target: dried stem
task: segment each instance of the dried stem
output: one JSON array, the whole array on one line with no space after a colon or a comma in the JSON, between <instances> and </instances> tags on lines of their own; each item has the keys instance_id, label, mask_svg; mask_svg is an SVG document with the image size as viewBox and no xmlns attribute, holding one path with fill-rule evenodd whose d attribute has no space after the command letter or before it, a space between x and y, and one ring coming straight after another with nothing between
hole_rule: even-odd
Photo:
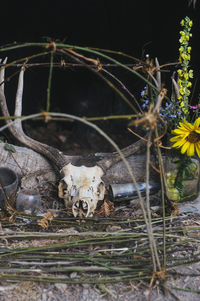
<instances>
[{"instance_id":1,"label":"dried stem","mask_svg":"<svg viewBox=\"0 0 200 301\"><path fill-rule=\"evenodd\" d=\"M148 220L147 230L149 234L149 242L151 250L153 263L154 272L157 272L157 266L160 271L161 269L161 267L159 258L155 241L153 233L152 222L151 217L151 213L149 195L149 177L150 173L149 171L150 153L151 141L152 131L150 131L148 135L147 147L146 164L146 204Z\"/></svg>"},{"instance_id":2,"label":"dried stem","mask_svg":"<svg viewBox=\"0 0 200 301\"><path fill-rule=\"evenodd\" d=\"M54 51L51 51L50 58L49 76L48 80L47 95L46 110L48 113L50 109L50 100L51 84L52 80L53 66Z\"/></svg>"},{"instance_id":3,"label":"dried stem","mask_svg":"<svg viewBox=\"0 0 200 301\"><path fill-rule=\"evenodd\" d=\"M136 98L127 88L123 83L124 82L122 82L113 74L104 68L102 68L102 71L106 73L110 76L116 81L120 84L120 85L131 97L137 105L141 113L142 113L141 107L140 106Z\"/></svg>"}]
</instances>

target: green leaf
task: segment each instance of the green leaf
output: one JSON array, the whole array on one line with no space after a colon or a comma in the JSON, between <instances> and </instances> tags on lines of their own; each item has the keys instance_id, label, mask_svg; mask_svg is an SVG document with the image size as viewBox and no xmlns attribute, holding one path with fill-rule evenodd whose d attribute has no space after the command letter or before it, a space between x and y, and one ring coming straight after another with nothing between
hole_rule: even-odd
<instances>
[{"instance_id":1,"label":"green leaf","mask_svg":"<svg viewBox=\"0 0 200 301\"><path fill-rule=\"evenodd\" d=\"M14 153L16 153L16 150L13 145L7 144L5 144L4 149L8 151L10 151Z\"/></svg>"}]
</instances>

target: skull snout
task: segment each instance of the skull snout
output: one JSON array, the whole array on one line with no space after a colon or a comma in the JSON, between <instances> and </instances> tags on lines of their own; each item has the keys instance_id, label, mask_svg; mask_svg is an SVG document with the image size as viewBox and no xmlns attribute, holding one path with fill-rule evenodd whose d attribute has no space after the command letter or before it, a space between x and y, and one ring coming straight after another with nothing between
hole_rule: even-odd
<instances>
[{"instance_id":1,"label":"skull snout","mask_svg":"<svg viewBox=\"0 0 200 301\"><path fill-rule=\"evenodd\" d=\"M100 182L97 187L90 186L85 189L85 187L81 187L79 191L79 197L74 199L73 201L72 210L74 216L77 217L87 217L92 216L97 206L97 204L99 200L103 200L105 192L105 186L103 182Z\"/></svg>"},{"instance_id":2,"label":"skull snout","mask_svg":"<svg viewBox=\"0 0 200 301\"><path fill-rule=\"evenodd\" d=\"M72 212L74 216L74 217L78 217L83 218L90 216L91 211L90 208L91 208L90 204L92 200L88 199L84 198L86 199L81 198L83 199L79 199L73 202L72 208Z\"/></svg>"}]
</instances>

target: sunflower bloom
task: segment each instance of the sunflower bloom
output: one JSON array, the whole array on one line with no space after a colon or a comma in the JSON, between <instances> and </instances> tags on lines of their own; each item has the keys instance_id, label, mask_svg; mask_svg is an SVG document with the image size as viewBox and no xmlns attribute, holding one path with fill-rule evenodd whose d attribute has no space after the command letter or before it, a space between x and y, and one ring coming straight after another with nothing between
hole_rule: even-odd
<instances>
[{"instance_id":1,"label":"sunflower bloom","mask_svg":"<svg viewBox=\"0 0 200 301\"><path fill-rule=\"evenodd\" d=\"M183 122L179 122L179 127L178 125L177 129L171 131L171 134L176 135L169 140L172 142L176 142L171 146L177 148L181 148L181 153L183 154L187 153L187 156L193 156L196 149L197 155L200 157L200 118L199 116L194 123L195 124L192 124L184 120Z\"/></svg>"}]
</instances>

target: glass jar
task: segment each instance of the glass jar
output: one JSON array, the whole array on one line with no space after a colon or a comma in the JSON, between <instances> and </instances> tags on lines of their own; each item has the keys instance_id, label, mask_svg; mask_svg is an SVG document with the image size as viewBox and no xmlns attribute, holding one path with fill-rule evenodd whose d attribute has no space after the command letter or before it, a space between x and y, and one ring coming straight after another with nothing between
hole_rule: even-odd
<instances>
[{"instance_id":1,"label":"glass jar","mask_svg":"<svg viewBox=\"0 0 200 301\"><path fill-rule=\"evenodd\" d=\"M199 191L200 169L200 165L198 160L185 155L179 158L175 157L165 157L165 173L168 198L173 201L179 202L191 201L198 197Z\"/></svg>"}]
</instances>

